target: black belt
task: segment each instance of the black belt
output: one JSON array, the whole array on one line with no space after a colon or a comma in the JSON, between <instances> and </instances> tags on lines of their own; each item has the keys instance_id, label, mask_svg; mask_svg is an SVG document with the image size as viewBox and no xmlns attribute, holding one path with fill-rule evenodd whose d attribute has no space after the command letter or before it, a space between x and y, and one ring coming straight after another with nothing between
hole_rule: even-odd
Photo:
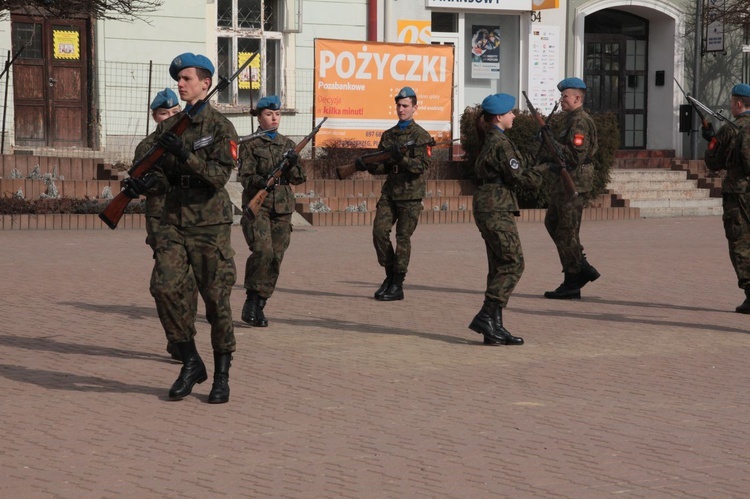
<instances>
[{"instance_id":1,"label":"black belt","mask_svg":"<svg viewBox=\"0 0 750 499\"><path fill-rule=\"evenodd\" d=\"M480 179L481 185L492 184L498 184L502 185L504 183L501 177L494 177L492 178L484 179Z\"/></svg>"},{"instance_id":2,"label":"black belt","mask_svg":"<svg viewBox=\"0 0 750 499\"><path fill-rule=\"evenodd\" d=\"M182 175L178 176L169 178L170 185L176 187L186 189L213 189L213 186L205 181L199 177L191 175Z\"/></svg>"}]
</instances>

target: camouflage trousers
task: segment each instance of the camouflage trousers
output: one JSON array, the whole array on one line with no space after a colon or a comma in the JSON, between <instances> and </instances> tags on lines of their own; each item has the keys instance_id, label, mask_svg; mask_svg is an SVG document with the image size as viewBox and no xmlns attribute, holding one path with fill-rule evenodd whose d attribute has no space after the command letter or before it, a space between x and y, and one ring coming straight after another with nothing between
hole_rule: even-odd
<instances>
[{"instance_id":1,"label":"camouflage trousers","mask_svg":"<svg viewBox=\"0 0 750 499\"><path fill-rule=\"evenodd\" d=\"M487 276L485 295L488 299L499 301L501 306L505 307L525 268L524 258L515 218L512 212L502 211L504 212L474 212L475 223L485 242L489 270Z\"/></svg>"},{"instance_id":2,"label":"camouflage trousers","mask_svg":"<svg viewBox=\"0 0 750 499\"><path fill-rule=\"evenodd\" d=\"M151 248L153 252L153 258L156 259L156 249L157 239L156 237L160 229L160 217L156 217L146 216L146 223L147 235L146 242ZM186 281L186 285L192 288L192 293L185 293L190 295L190 303L189 316L185 319L192 324L194 323L196 318L199 292L191 268L189 277ZM170 341L169 336L164 330L167 336L167 340Z\"/></svg>"},{"instance_id":3,"label":"camouflage trousers","mask_svg":"<svg viewBox=\"0 0 750 499\"><path fill-rule=\"evenodd\" d=\"M723 224L728 245L730 258L738 279L738 286L743 289L750 288L750 194L730 193L723 193Z\"/></svg>"},{"instance_id":4,"label":"camouflage trousers","mask_svg":"<svg viewBox=\"0 0 750 499\"><path fill-rule=\"evenodd\" d=\"M231 246L231 228L230 224L183 228L165 224L160 226L156 238L155 263L151 278L150 291L155 300L158 314L169 340L176 343L192 340L196 333L193 299L196 285L205 303L206 317L211 326L211 341L213 350L218 353L234 352L236 347L229 295L236 280L236 270L233 258L234 252Z\"/></svg>"},{"instance_id":5,"label":"camouflage trousers","mask_svg":"<svg viewBox=\"0 0 750 499\"><path fill-rule=\"evenodd\" d=\"M241 220L241 224L244 236L251 253L246 262L244 283L244 287L248 290L257 292L262 298L270 298L275 289L284 255L290 243L292 229L291 220L293 215L287 214L280 215L272 213L266 208L262 207L252 222L244 215Z\"/></svg>"},{"instance_id":6,"label":"camouflage trousers","mask_svg":"<svg viewBox=\"0 0 750 499\"><path fill-rule=\"evenodd\" d=\"M550 197L550 203L544 220L545 226L557 249L563 272L572 273L577 273L581 271L583 258L583 247L580 242L580 231L583 206L585 201L583 196L579 195L569 200L566 196L554 195Z\"/></svg>"},{"instance_id":7,"label":"camouflage trousers","mask_svg":"<svg viewBox=\"0 0 750 499\"><path fill-rule=\"evenodd\" d=\"M375 218L373 224L373 240L379 264L385 268L391 268L397 273L406 273L409 264L411 249L410 239L418 224L423 207L420 200L394 201L382 195L377 204ZM394 224L396 225L396 244L395 249L389 237Z\"/></svg>"}]
</instances>

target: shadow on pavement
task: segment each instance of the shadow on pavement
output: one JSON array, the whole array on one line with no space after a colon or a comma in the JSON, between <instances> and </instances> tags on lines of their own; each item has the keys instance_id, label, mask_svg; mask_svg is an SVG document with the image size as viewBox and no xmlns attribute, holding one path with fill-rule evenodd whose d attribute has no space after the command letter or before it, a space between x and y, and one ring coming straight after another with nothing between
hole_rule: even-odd
<instances>
[{"instance_id":1,"label":"shadow on pavement","mask_svg":"<svg viewBox=\"0 0 750 499\"><path fill-rule=\"evenodd\" d=\"M8 347L22 348L27 350L44 351L58 353L133 359L165 361L172 363L167 353L161 354L143 352L135 350L128 350L94 345L59 342L49 337L25 337L5 335L0 335L0 345Z\"/></svg>"}]
</instances>

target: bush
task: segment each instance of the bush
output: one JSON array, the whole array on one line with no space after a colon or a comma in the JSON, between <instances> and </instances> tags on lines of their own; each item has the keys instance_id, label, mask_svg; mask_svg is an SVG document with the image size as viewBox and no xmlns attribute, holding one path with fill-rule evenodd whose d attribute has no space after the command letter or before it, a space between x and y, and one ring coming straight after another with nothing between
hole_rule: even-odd
<instances>
[{"instance_id":1,"label":"bush","mask_svg":"<svg viewBox=\"0 0 750 499\"><path fill-rule=\"evenodd\" d=\"M615 161L615 153L619 147L619 131L617 115L610 113L591 115L597 127L598 139L598 149L593 160L596 173L589 199L593 199L606 192L606 186L610 179L610 170ZM479 153L479 141L476 129L476 121L481 111L480 105L466 108L460 119L461 142L465 155L464 178L475 180L473 166ZM513 126L508 132L508 136L525 157L534 158L539 154L540 144L534 137L538 130L537 124L527 111L522 112L515 110L516 118ZM543 185L538 191L520 187L515 189L521 208L545 208L548 204L550 188L553 182L559 182L558 177L550 174L546 177ZM555 135L562 131L563 113L556 113L549 121L549 125Z\"/></svg>"},{"instance_id":2,"label":"bush","mask_svg":"<svg viewBox=\"0 0 750 499\"><path fill-rule=\"evenodd\" d=\"M52 198L29 200L13 197L4 197L0 199L0 215L33 214L99 214L109 202L108 200L85 198ZM140 214L145 213L145 200L133 200L126 208L125 213L134 214Z\"/></svg>"}]
</instances>

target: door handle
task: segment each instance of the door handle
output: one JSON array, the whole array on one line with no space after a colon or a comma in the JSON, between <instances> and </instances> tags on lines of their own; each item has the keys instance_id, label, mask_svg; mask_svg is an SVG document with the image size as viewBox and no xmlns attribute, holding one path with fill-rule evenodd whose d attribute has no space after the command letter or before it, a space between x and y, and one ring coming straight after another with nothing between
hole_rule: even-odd
<instances>
[{"instance_id":1,"label":"door handle","mask_svg":"<svg viewBox=\"0 0 750 499\"><path fill-rule=\"evenodd\" d=\"M57 80L51 77L48 80L49 85L50 87L54 86L57 81Z\"/></svg>"}]
</instances>

